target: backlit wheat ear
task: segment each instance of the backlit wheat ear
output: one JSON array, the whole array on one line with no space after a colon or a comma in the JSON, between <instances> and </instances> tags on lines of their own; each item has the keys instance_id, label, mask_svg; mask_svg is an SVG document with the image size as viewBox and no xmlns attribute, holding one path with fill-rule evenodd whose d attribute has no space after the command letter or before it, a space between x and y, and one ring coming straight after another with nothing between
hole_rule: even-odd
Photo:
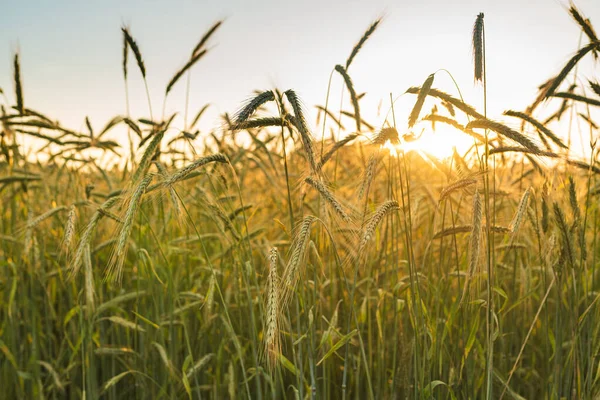
<instances>
[{"instance_id":1,"label":"backlit wheat ear","mask_svg":"<svg viewBox=\"0 0 600 400\"><path fill-rule=\"evenodd\" d=\"M237 125L241 124L247 121L249 117L255 113L257 109L266 103L275 100L275 96L272 90L267 90L257 95L251 99L237 112L235 114L233 118L234 122L233 126L237 129Z\"/></svg>"},{"instance_id":2,"label":"backlit wheat ear","mask_svg":"<svg viewBox=\"0 0 600 400\"><path fill-rule=\"evenodd\" d=\"M486 117L476 111L475 108L464 102L448 94L437 89L431 88L428 93L429 97L430 96L436 97L469 115L470 116L477 119L484 119ZM420 92L421 88L417 87L411 87L405 92L407 93L416 94Z\"/></svg>"},{"instance_id":3,"label":"backlit wheat ear","mask_svg":"<svg viewBox=\"0 0 600 400\"><path fill-rule=\"evenodd\" d=\"M469 270L464 284L461 302L463 301L467 293L470 280L477 269L479 259L481 244L482 220L483 213L481 199L479 192L476 189L473 199L473 219L470 243L470 249Z\"/></svg>"},{"instance_id":4,"label":"backlit wheat ear","mask_svg":"<svg viewBox=\"0 0 600 400\"><path fill-rule=\"evenodd\" d=\"M284 91L284 94L292 106L295 116L295 125L300 134L304 150L308 159L311 172L316 174L318 170L315 156L314 147L312 136L308 128L304 114L302 105L300 100L296 93L291 89Z\"/></svg>"},{"instance_id":5,"label":"backlit wheat ear","mask_svg":"<svg viewBox=\"0 0 600 400\"><path fill-rule=\"evenodd\" d=\"M365 175L358 192L358 199L361 200L368 195L372 183L374 178L377 166L378 160L378 155L372 154L369 158L365 172Z\"/></svg>"},{"instance_id":6,"label":"backlit wheat ear","mask_svg":"<svg viewBox=\"0 0 600 400\"><path fill-rule=\"evenodd\" d=\"M122 58L122 68L124 80L127 81L128 69L128 47L129 49L127 37L124 33L123 35Z\"/></svg>"},{"instance_id":7,"label":"backlit wheat ear","mask_svg":"<svg viewBox=\"0 0 600 400\"><path fill-rule=\"evenodd\" d=\"M123 225L119 234L116 247L108 267L107 270L107 277L111 277L115 281L120 281L122 274L122 268L125 260L128 242L141 201L143 195L154 177L154 174L147 174L139 183L133 192L129 201L128 206L123 219Z\"/></svg>"},{"instance_id":8,"label":"backlit wheat ear","mask_svg":"<svg viewBox=\"0 0 600 400\"><path fill-rule=\"evenodd\" d=\"M67 253L71 250L73 242L75 231L77 214L75 205L70 205L69 209L67 221L65 228L64 234L63 243L64 248Z\"/></svg>"},{"instance_id":9,"label":"backlit wheat ear","mask_svg":"<svg viewBox=\"0 0 600 400\"><path fill-rule=\"evenodd\" d=\"M541 222L542 229L544 233L547 233L549 228L549 199L548 186L547 182L544 182L542 190L541 209L542 213Z\"/></svg>"},{"instance_id":10,"label":"backlit wheat ear","mask_svg":"<svg viewBox=\"0 0 600 400\"><path fill-rule=\"evenodd\" d=\"M358 134L354 133L349 135L343 139L336 142L323 156L320 161L318 165L318 169L321 170L324 164L341 148L358 137Z\"/></svg>"},{"instance_id":11,"label":"backlit wheat ear","mask_svg":"<svg viewBox=\"0 0 600 400\"><path fill-rule=\"evenodd\" d=\"M357 44L353 48L351 53L346 62L345 67L346 71L349 68L352 62L361 49L365 43L375 31L382 20L381 17L373 22L365 32Z\"/></svg>"},{"instance_id":12,"label":"backlit wheat ear","mask_svg":"<svg viewBox=\"0 0 600 400\"><path fill-rule=\"evenodd\" d=\"M342 219L343 221L347 222L351 222L351 219L342 206L339 202L326 186L320 181L311 177L306 177L305 182L307 183L318 191L323 199L327 202Z\"/></svg>"},{"instance_id":13,"label":"backlit wheat ear","mask_svg":"<svg viewBox=\"0 0 600 400\"><path fill-rule=\"evenodd\" d=\"M23 98L22 82L21 75L19 57L18 52L14 57L14 72L13 70L14 78L15 92L17 103L17 109L22 116L25 112Z\"/></svg>"},{"instance_id":14,"label":"backlit wheat ear","mask_svg":"<svg viewBox=\"0 0 600 400\"><path fill-rule=\"evenodd\" d=\"M107 211L117 203L121 199L117 196L114 196L105 201L103 205L96 210L81 236L75 253L69 265L69 271L70 269L69 278L71 279L77 275L83 262L84 262L85 252L87 248L90 244L97 226L102 217L106 215Z\"/></svg>"},{"instance_id":15,"label":"backlit wheat ear","mask_svg":"<svg viewBox=\"0 0 600 400\"><path fill-rule=\"evenodd\" d=\"M467 129L489 129L514 141L535 152L542 152L539 148L533 141L523 134L516 131L500 123L486 119L479 119L469 122L466 126Z\"/></svg>"},{"instance_id":16,"label":"backlit wheat ear","mask_svg":"<svg viewBox=\"0 0 600 400\"><path fill-rule=\"evenodd\" d=\"M409 128L412 128L417 121L423 105L426 98L431 88L434 81L434 74L430 74L421 87L418 94L417 100L409 116L408 125Z\"/></svg>"},{"instance_id":17,"label":"backlit wheat ear","mask_svg":"<svg viewBox=\"0 0 600 400\"><path fill-rule=\"evenodd\" d=\"M292 293L295 289L296 284L299 278L300 270L304 262L308 245L310 238L311 226L318 219L311 215L307 215L297 227L291 249L291 254L283 275L281 285L281 293L282 305L286 305L288 303Z\"/></svg>"},{"instance_id":18,"label":"backlit wheat ear","mask_svg":"<svg viewBox=\"0 0 600 400\"><path fill-rule=\"evenodd\" d=\"M584 18L574 4L571 1L570 5L569 12L574 19L591 42L598 42L598 37L589 19ZM593 52L596 59L598 56L596 51Z\"/></svg>"},{"instance_id":19,"label":"backlit wheat ear","mask_svg":"<svg viewBox=\"0 0 600 400\"><path fill-rule=\"evenodd\" d=\"M486 142L485 141L485 137L475 132L471 129L466 128L457 121L451 118L447 117L437 114L430 114L422 118L424 120L434 122L438 122L446 124L451 126L471 136L476 139L482 143Z\"/></svg>"},{"instance_id":20,"label":"backlit wheat ear","mask_svg":"<svg viewBox=\"0 0 600 400\"><path fill-rule=\"evenodd\" d=\"M558 88L578 62L586 55L591 51L597 51L600 47L600 42L593 42L581 48L567 63L555 78L551 82L541 93L542 100L553 96Z\"/></svg>"},{"instance_id":21,"label":"backlit wheat ear","mask_svg":"<svg viewBox=\"0 0 600 400\"><path fill-rule=\"evenodd\" d=\"M389 200L379 206L373 215L368 221L365 226L363 230L359 245L358 251L358 255L361 256L368 243L372 238L378 225L379 225L385 216L395 211L399 210L399 203L395 200Z\"/></svg>"},{"instance_id":22,"label":"backlit wheat ear","mask_svg":"<svg viewBox=\"0 0 600 400\"><path fill-rule=\"evenodd\" d=\"M575 182L573 176L569 176L568 180L569 180L568 190L569 194L569 202L573 213L574 221L577 225L580 221L581 217L581 211L578 202L577 198L577 194Z\"/></svg>"},{"instance_id":23,"label":"backlit wheat ear","mask_svg":"<svg viewBox=\"0 0 600 400\"><path fill-rule=\"evenodd\" d=\"M482 82L484 78L484 32L484 13L479 13L474 24L472 38L474 69L474 78L475 82Z\"/></svg>"},{"instance_id":24,"label":"backlit wheat ear","mask_svg":"<svg viewBox=\"0 0 600 400\"><path fill-rule=\"evenodd\" d=\"M380 130L372 139L372 144L377 145L383 145L389 140L391 144L396 145L400 143L399 135L397 129L393 127L385 127Z\"/></svg>"},{"instance_id":25,"label":"backlit wheat ear","mask_svg":"<svg viewBox=\"0 0 600 400\"><path fill-rule=\"evenodd\" d=\"M505 115L514 117L519 118L529 123L535 127L538 131L542 133L560 147L566 149L567 147L554 133L543 124L532 117L528 114L511 110L508 110L504 112Z\"/></svg>"},{"instance_id":26,"label":"backlit wheat ear","mask_svg":"<svg viewBox=\"0 0 600 400\"><path fill-rule=\"evenodd\" d=\"M563 241L563 250L571 267L575 267L575 257L574 253L572 233L567 224L565 216L562 209L558 203L554 202L553 207L554 214L555 220L560 231Z\"/></svg>"},{"instance_id":27,"label":"backlit wheat ear","mask_svg":"<svg viewBox=\"0 0 600 400\"><path fill-rule=\"evenodd\" d=\"M350 94L350 95L354 110L354 117L356 122L356 126L357 132L361 132L361 122L362 122L360 114L360 109L357 96L354 87L353 83L350 77L345 68L341 65L336 65L335 69L343 78L346 86Z\"/></svg>"},{"instance_id":28,"label":"backlit wheat ear","mask_svg":"<svg viewBox=\"0 0 600 400\"><path fill-rule=\"evenodd\" d=\"M443 188L440 194L440 203L451 194L456 191L461 189L465 189L469 187L478 183L478 180L474 178L465 178L456 181L449 185Z\"/></svg>"},{"instance_id":29,"label":"backlit wheat ear","mask_svg":"<svg viewBox=\"0 0 600 400\"><path fill-rule=\"evenodd\" d=\"M174 173L167 179L165 183L167 186L171 186L178 182L185 180L191 173L197 169L202 167L210 163L216 162L221 163L228 163L229 161L225 155L218 153L210 155L198 159L187 166L179 170Z\"/></svg>"},{"instance_id":30,"label":"backlit wheat ear","mask_svg":"<svg viewBox=\"0 0 600 400\"><path fill-rule=\"evenodd\" d=\"M531 191L529 187L523 194L520 201L516 212L509 226L509 228L513 236L517 233L522 222L525 214L527 210L530 194Z\"/></svg>"},{"instance_id":31,"label":"backlit wheat ear","mask_svg":"<svg viewBox=\"0 0 600 400\"><path fill-rule=\"evenodd\" d=\"M278 253L277 248L273 247L269 253L269 272L267 284L267 297L266 320L265 351L269 368L273 369L276 365L280 351L279 329L280 307L280 295L279 278L277 273L278 257Z\"/></svg>"},{"instance_id":32,"label":"backlit wheat ear","mask_svg":"<svg viewBox=\"0 0 600 400\"><path fill-rule=\"evenodd\" d=\"M167 95L178 80L190 69L206 54L208 50L202 50L194 55L173 77L169 82L166 88L165 96Z\"/></svg>"},{"instance_id":33,"label":"backlit wheat ear","mask_svg":"<svg viewBox=\"0 0 600 400\"><path fill-rule=\"evenodd\" d=\"M89 318L95 309L95 290L93 270L91 256L90 244L86 246L84 257L84 289L86 301L86 312Z\"/></svg>"},{"instance_id":34,"label":"backlit wheat ear","mask_svg":"<svg viewBox=\"0 0 600 400\"><path fill-rule=\"evenodd\" d=\"M133 52L139 69L140 69L141 74L144 79L146 78L146 70L140 49L136 42L131 35L127 27L122 27L122 31L124 36L124 39Z\"/></svg>"},{"instance_id":35,"label":"backlit wheat ear","mask_svg":"<svg viewBox=\"0 0 600 400\"><path fill-rule=\"evenodd\" d=\"M164 129L160 131L156 132L153 137L148 146L144 152L137 169L133 176L133 182L136 182L143 176L147 173L150 167L152 161L159 149L160 145L165 133Z\"/></svg>"},{"instance_id":36,"label":"backlit wheat ear","mask_svg":"<svg viewBox=\"0 0 600 400\"><path fill-rule=\"evenodd\" d=\"M211 37L223 23L225 21L221 20L220 20L214 24L203 36L195 47L192 52L192 58L196 55L201 51L202 51L205 45Z\"/></svg>"}]
</instances>

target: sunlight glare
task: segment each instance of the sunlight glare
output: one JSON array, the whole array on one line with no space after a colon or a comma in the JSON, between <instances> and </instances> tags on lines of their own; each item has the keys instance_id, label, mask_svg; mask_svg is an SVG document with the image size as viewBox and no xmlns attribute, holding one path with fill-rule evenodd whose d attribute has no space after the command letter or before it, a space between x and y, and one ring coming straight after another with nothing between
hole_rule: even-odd
<instances>
[{"instance_id":1,"label":"sunlight glare","mask_svg":"<svg viewBox=\"0 0 600 400\"><path fill-rule=\"evenodd\" d=\"M406 152L413 151L422 151L431 155L439 159L444 159L452 156L454 147L459 154L464 154L474 143L474 139L468 135L448 126L437 124L435 131L429 126L425 129L418 139L411 141L402 140L399 147Z\"/></svg>"}]
</instances>

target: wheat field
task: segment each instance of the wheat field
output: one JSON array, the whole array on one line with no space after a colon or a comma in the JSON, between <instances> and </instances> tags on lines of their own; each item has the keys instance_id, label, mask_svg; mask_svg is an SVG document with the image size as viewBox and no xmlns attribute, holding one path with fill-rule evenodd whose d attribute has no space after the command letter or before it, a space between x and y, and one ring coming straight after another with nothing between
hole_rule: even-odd
<instances>
[{"instance_id":1,"label":"wheat field","mask_svg":"<svg viewBox=\"0 0 600 400\"><path fill-rule=\"evenodd\" d=\"M2 90L0 181L0 397L8 399L238 399L600 399L600 273L597 243L600 226L596 107L600 106L600 83L577 76L577 65L599 58L600 42L589 19L572 4L567 14L581 29L581 45L555 75L539 86L539 94L524 111L508 109L503 115L487 116L485 20L481 13L467 30L472 31L474 83L481 86L482 99L464 100L458 87L436 86L437 73L423 73L424 82L405 91L415 105L409 110L398 110L393 99L383 103L390 110L383 121L367 121L352 76L352 63L376 33L382 21L372 22L346 58L332 68L332 78L342 82L346 107L338 108L329 92L315 122L295 89L259 89L236 110L221 115L221 125L208 132L196 128L206 108L191 111L184 127L172 127L174 117L148 103L147 115L134 117L125 111L98 129L87 118L83 132L68 128L29 106L19 53L14 54L14 91ZM471 141L467 150L449 149L449 158L436 158L417 146L419 128L455 130ZM127 102L131 76L147 81L145 60L133 30L123 25L122 72ZM194 68L212 48L211 42L227 25L220 20L208 29L185 64L165 86L165 102L173 87L187 85ZM589 138L585 155L571 151L575 126L581 126ZM121 161L109 167L96 160L106 153ZM483 100L482 110L469 105Z\"/></svg>"}]
</instances>

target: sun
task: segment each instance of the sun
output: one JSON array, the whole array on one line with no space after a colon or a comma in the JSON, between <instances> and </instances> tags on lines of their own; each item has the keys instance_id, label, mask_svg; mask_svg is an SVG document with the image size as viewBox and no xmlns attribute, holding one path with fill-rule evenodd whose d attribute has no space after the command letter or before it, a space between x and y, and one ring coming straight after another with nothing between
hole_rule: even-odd
<instances>
[{"instance_id":1,"label":"sun","mask_svg":"<svg viewBox=\"0 0 600 400\"><path fill-rule=\"evenodd\" d=\"M422 133L408 134L401 135L401 141L398 145L394 145L388 141L382 146L389 150L391 155L396 156L400 151L408 152L413 151L426 153L440 159L444 159L452 156L454 149L460 154L464 154L474 143L474 139L468 135L451 127L437 123L435 131L429 126L423 128Z\"/></svg>"}]
</instances>

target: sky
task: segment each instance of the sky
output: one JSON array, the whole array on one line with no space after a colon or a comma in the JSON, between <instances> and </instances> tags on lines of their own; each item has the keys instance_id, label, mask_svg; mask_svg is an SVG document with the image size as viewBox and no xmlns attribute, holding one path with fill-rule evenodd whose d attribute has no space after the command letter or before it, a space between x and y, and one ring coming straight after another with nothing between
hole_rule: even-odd
<instances>
[{"instance_id":1,"label":"sky","mask_svg":"<svg viewBox=\"0 0 600 400\"><path fill-rule=\"evenodd\" d=\"M482 107L482 88L473 83L471 37L473 23L479 11L485 13L488 96L488 116L500 116L505 109L523 110L535 97L538 85L557 73L577 49L580 31L567 12L568 2L556 0L484 0L480 1L404 0L317 0L291 1L253 0L210 1L194 0L14 1L0 0L6 3L0 16L0 86L13 103L12 62L15 50L20 52L25 105L52 117L68 127L83 130L85 117L89 116L93 126L98 129L114 116L126 113L122 70L122 24L128 25L144 56L154 113L160 115L166 85L175 72L185 64L192 50L204 32L218 20L224 18L225 22L211 40L211 50L192 70L190 108L191 116L206 103L214 104L201 125L207 129L220 126L219 113L233 113L258 89L295 89L311 113L313 127L316 131L314 104L324 104L331 72L336 64L343 64L353 47L373 20L383 15L383 22L358 55L349 70L358 93L367 92L360 109L370 122L381 125L384 118L376 114L381 101L387 110L390 95L399 96L410 86L420 85L430 73L445 69L452 73L468 103ZM130 55L129 88L132 116L148 117L146 93L139 73ZM185 83L183 79L173 89L166 106L167 114L185 109ZM600 0L578 0L575 5L593 22L600 21ZM330 103L338 110L344 85L339 76L333 75ZM456 90L448 74L438 73L433 86L456 95ZM401 97L394 109L409 112L415 96L407 95ZM344 93L345 109L350 109L348 95ZM582 77L590 77L586 69L581 69Z\"/></svg>"}]
</instances>

